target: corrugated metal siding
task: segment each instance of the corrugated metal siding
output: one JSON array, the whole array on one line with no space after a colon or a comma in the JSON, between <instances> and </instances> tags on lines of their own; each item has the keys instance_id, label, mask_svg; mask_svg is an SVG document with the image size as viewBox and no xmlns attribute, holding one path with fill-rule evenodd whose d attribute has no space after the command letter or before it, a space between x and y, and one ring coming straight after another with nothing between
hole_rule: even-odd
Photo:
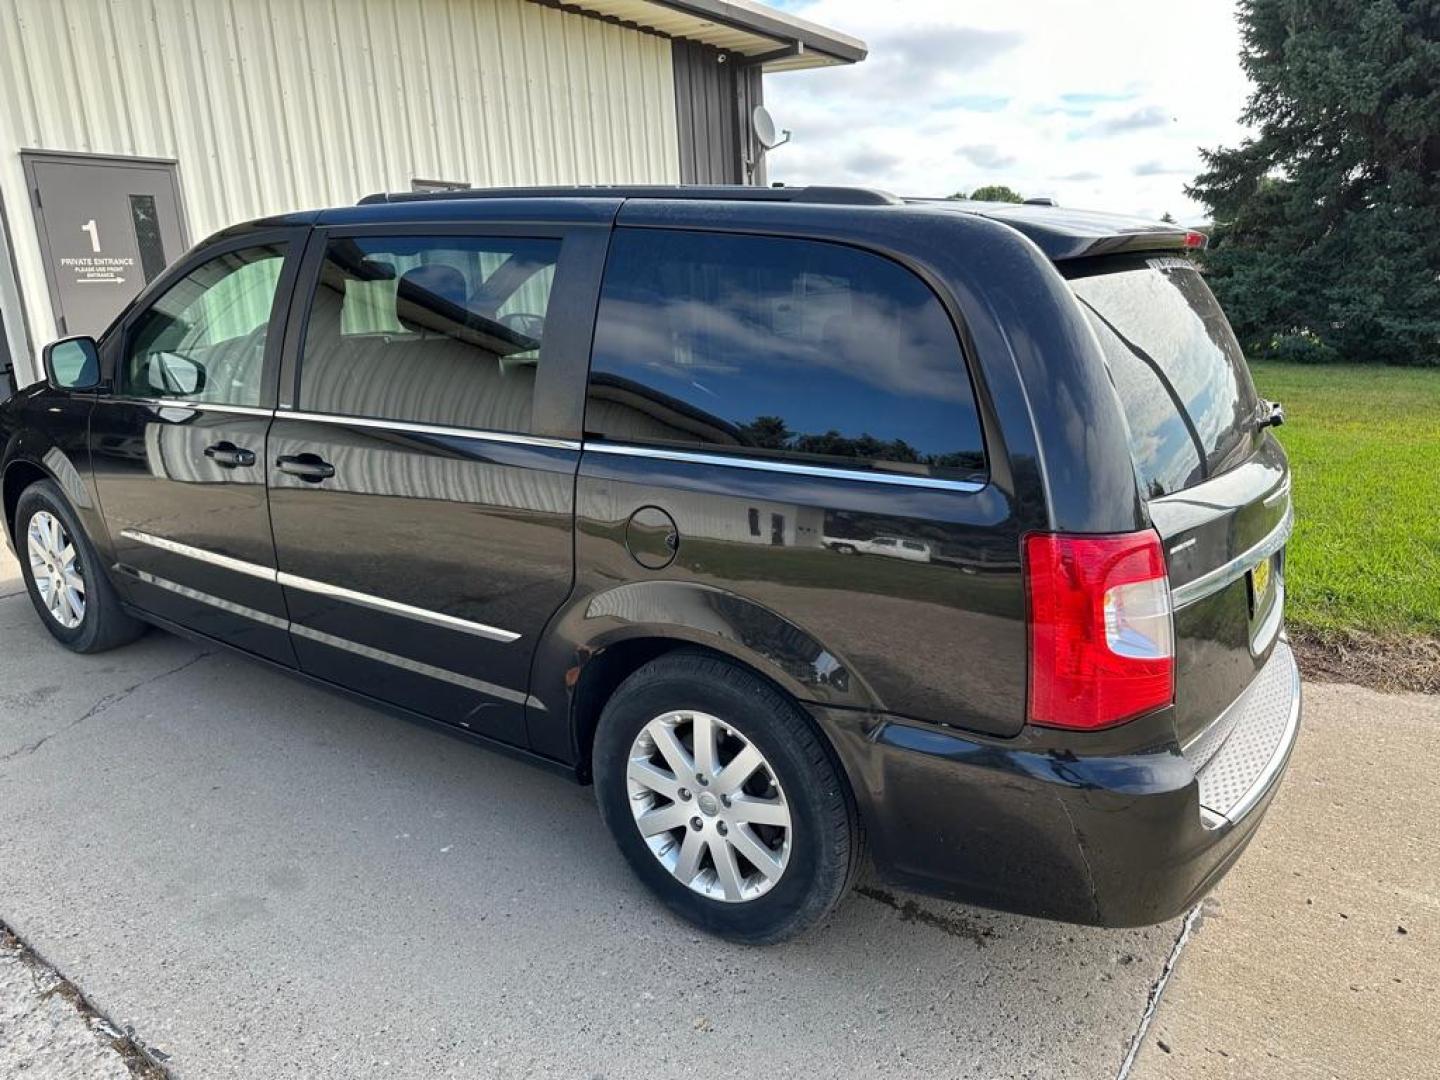
<instances>
[{"instance_id":1,"label":"corrugated metal siding","mask_svg":"<svg viewBox=\"0 0 1440 1080\"><path fill-rule=\"evenodd\" d=\"M754 151L750 116L755 106L763 103L762 73L759 67L743 65L741 58L697 42L677 40L673 43L675 95L677 113L681 180L685 183L765 183L763 162ZM746 176L745 160L759 161L754 175Z\"/></svg>"},{"instance_id":2,"label":"corrugated metal siding","mask_svg":"<svg viewBox=\"0 0 1440 1080\"><path fill-rule=\"evenodd\" d=\"M7 204L21 285L37 337L48 338L55 328L18 152L21 148L177 159L190 233L196 239L233 222L291 209L349 203L368 191L409 189L413 177L468 181L477 185L632 182L665 183L680 180L671 45L666 39L521 0L0 0L0 189Z\"/></svg>"}]
</instances>

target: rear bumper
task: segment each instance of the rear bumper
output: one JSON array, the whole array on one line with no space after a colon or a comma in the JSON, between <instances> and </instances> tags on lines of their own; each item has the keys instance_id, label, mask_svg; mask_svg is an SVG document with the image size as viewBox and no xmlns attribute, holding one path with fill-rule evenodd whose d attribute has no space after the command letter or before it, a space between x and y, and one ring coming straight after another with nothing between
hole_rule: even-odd
<instances>
[{"instance_id":1,"label":"rear bumper","mask_svg":"<svg viewBox=\"0 0 1440 1080\"><path fill-rule=\"evenodd\" d=\"M1094 754L1084 740L1057 743L981 740L945 728L844 710L815 710L816 718L834 741L856 792L877 870L883 877L918 891L1017 913L1103 926L1145 926L1181 914L1206 894L1242 853L1272 800L1299 731L1300 683L1292 652L1282 641L1254 683L1223 717L1224 736L1204 746L1178 747L1168 711L1124 727L1124 736L1139 752L1120 752L1114 734L1094 737Z\"/></svg>"}]
</instances>

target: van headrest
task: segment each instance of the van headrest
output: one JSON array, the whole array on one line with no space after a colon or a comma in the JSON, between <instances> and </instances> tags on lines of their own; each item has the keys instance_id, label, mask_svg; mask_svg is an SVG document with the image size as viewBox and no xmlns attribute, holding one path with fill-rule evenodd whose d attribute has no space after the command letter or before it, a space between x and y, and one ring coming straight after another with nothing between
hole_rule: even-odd
<instances>
[{"instance_id":1,"label":"van headrest","mask_svg":"<svg viewBox=\"0 0 1440 1080\"><path fill-rule=\"evenodd\" d=\"M448 306L465 310L468 288L464 274L456 268L444 265L430 265L413 268L400 277L397 288L396 318L406 330L415 333L445 329L447 324L453 324L457 314L444 311Z\"/></svg>"}]
</instances>

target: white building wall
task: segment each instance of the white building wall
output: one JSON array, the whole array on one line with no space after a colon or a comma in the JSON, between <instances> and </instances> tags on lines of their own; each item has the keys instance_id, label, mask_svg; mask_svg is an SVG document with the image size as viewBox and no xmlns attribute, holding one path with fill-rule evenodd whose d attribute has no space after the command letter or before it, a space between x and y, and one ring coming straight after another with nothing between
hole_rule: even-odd
<instances>
[{"instance_id":1,"label":"white building wall","mask_svg":"<svg viewBox=\"0 0 1440 1080\"><path fill-rule=\"evenodd\" d=\"M408 189L415 178L493 185L680 181L671 41L523 0L0 0L0 184L34 349L56 334L20 149L176 159L191 241L237 221L289 210L350 203L370 191ZM38 377L17 348L21 385ZM17 336L19 316L6 304L7 329ZM0 300L11 268L0 258Z\"/></svg>"}]
</instances>

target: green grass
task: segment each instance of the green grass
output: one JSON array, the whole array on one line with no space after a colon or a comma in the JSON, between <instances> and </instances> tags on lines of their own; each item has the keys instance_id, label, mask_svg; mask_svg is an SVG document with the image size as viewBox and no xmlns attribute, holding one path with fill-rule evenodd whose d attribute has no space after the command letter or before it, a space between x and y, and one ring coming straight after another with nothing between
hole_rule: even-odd
<instances>
[{"instance_id":1,"label":"green grass","mask_svg":"<svg viewBox=\"0 0 1440 1080\"><path fill-rule=\"evenodd\" d=\"M1297 525L1287 558L1287 618L1296 627L1317 631L1366 631L1383 635L1440 635L1440 370L1257 363L1251 367L1260 394L1284 402L1287 422L1277 433L1292 463Z\"/></svg>"}]
</instances>

